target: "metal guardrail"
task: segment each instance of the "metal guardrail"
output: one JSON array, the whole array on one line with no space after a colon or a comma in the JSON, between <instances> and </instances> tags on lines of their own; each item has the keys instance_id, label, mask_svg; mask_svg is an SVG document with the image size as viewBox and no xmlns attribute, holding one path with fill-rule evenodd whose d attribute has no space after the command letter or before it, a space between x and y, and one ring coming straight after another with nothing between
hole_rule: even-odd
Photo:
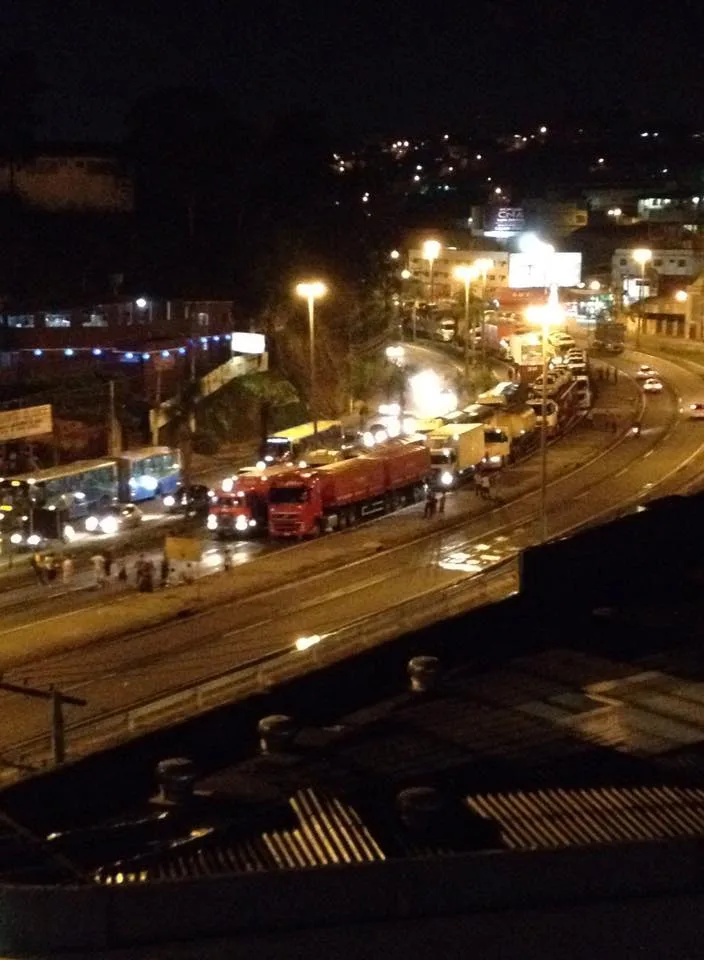
<instances>
[{"instance_id":1,"label":"metal guardrail","mask_svg":"<svg viewBox=\"0 0 704 960\"><path fill-rule=\"evenodd\" d=\"M271 690L275 686L368 649L401 634L504 598L518 589L518 562L512 558L484 572L446 586L429 589L410 600L402 601L378 613L357 619L326 635L303 651L294 642L257 659L175 690L163 696L146 700L131 707L66 725L68 754L74 759L231 702ZM6 762L13 756L17 760L18 774L47 767L51 758L49 735L1 748Z\"/></svg>"}]
</instances>

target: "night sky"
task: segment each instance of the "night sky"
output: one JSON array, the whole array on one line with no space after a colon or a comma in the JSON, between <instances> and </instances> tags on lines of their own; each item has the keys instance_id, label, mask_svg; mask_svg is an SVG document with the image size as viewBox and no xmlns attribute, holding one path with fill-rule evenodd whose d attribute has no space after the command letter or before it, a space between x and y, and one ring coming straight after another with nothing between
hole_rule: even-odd
<instances>
[{"instance_id":1,"label":"night sky","mask_svg":"<svg viewBox=\"0 0 704 960\"><path fill-rule=\"evenodd\" d=\"M704 2L683 0L675 5L626 0L556 0L552 3L511 0L458 0L389 2L384 0L144 0L4 0L0 6L0 53L29 49L37 54L42 78L48 88L43 105L43 135L59 140L119 138L128 106L138 96L172 84L212 85L229 94L245 120L265 119L290 110L313 108L325 114L333 130L345 134L401 133L462 127L476 114L545 121L564 111L599 111L621 105L638 112L697 120L704 100L704 72L700 50L704 29Z\"/></svg>"}]
</instances>

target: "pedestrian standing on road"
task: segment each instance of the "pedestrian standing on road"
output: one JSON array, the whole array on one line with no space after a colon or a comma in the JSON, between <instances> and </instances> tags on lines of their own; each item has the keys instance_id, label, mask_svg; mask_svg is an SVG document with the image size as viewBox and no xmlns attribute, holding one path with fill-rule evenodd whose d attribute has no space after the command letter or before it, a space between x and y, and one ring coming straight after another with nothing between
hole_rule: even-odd
<instances>
[{"instance_id":1,"label":"pedestrian standing on road","mask_svg":"<svg viewBox=\"0 0 704 960\"><path fill-rule=\"evenodd\" d=\"M114 560L113 559L112 551L108 548L103 551L105 572L106 580L110 580Z\"/></svg>"},{"instance_id":2,"label":"pedestrian standing on road","mask_svg":"<svg viewBox=\"0 0 704 960\"><path fill-rule=\"evenodd\" d=\"M482 499L489 499L491 490L491 482L490 478L488 474L483 474L481 478L482 494Z\"/></svg>"},{"instance_id":3,"label":"pedestrian standing on road","mask_svg":"<svg viewBox=\"0 0 704 960\"><path fill-rule=\"evenodd\" d=\"M46 582L45 572L41 555L37 552L32 555L30 560L30 564L35 573L38 583L45 586Z\"/></svg>"},{"instance_id":4,"label":"pedestrian standing on road","mask_svg":"<svg viewBox=\"0 0 704 960\"><path fill-rule=\"evenodd\" d=\"M435 491L431 487L430 496L430 518L434 518L436 514L438 501Z\"/></svg>"},{"instance_id":5,"label":"pedestrian standing on road","mask_svg":"<svg viewBox=\"0 0 704 960\"><path fill-rule=\"evenodd\" d=\"M193 563L189 561L186 565L184 576L184 580L186 584L190 584L194 583L195 578L195 574L194 570Z\"/></svg>"},{"instance_id":6,"label":"pedestrian standing on road","mask_svg":"<svg viewBox=\"0 0 704 960\"><path fill-rule=\"evenodd\" d=\"M161 561L160 568L160 579L161 587L164 588L168 585L169 581L170 565L166 554L164 554Z\"/></svg>"},{"instance_id":7,"label":"pedestrian standing on road","mask_svg":"<svg viewBox=\"0 0 704 960\"><path fill-rule=\"evenodd\" d=\"M118 571L117 578L120 583L126 583L128 579L128 576L126 564L124 560L119 561Z\"/></svg>"},{"instance_id":8,"label":"pedestrian standing on road","mask_svg":"<svg viewBox=\"0 0 704 960\"><path fill-rule=\"evenodd\" d=\"M74 571L74 563L70 554L66 554L63 559L62 564L62 580L64 584L68 584L72 579Z\"/></svg>"},{"instance_id":9,"label":"pedestrian standing on road","mask_svg":"<svg viewBox=\"0 0 704 960\"><path fill-rule=\"evenodd\" d=\"M482 476L481 471L477 470L474 475L474 488L475 496L478 497L482 496Z\"/></svg>"},{"instance_id":10,"label":"pedestrian standing on road","mask_svg":"<svg viewBox=\"0 0 704 960\"><path fill-rule=\"evenodd\" d=\"M233 561L232 551L229 545L227 543L223 549L223 568L226 573L232 569L232 559Z\"/></svg>"},{"instance_id":11,"label":"pedestrian standing on road","mask_svg":"<svg viewBox=\"0 0 704 960\"><path fill-rule=\"evenodd\" d=\"M440 496L438 506L438 513L443 516L445 512L446 500L446 491L443 490Z\"/></svg>"},{"instance_id":12,"label":"pedestrian standing on road","mask_svg":"<svg viewBox=\"0 0 704 960\"><path fill-rule=\"evenodd\" d=\"M105 587L105 560L104 556L101 552L100 554L96 554L91 558L95 579L95 584L98 589Z\"/></svg>"}]
</instances>

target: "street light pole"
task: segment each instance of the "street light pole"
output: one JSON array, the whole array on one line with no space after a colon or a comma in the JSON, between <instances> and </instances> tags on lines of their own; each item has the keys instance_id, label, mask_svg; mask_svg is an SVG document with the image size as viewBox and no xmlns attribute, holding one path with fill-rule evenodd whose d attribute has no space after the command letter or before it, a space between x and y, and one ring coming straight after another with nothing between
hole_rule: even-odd
<instances>
[{"instance_id":1,"label":"street light pole","mask_svg":"<svg viewBox=\"0 0 704 960\"><path fill-rule=\"evenodd\" d=\"M309 400L310 412L313 424L313 442L317 445L318 431L318 418L317 409L315 339L315 300L325 295L327 291L326 285L319 281L298 283L296 287L296 294L307 301L309 332L309 354L310 376Z\"/></svg>"},{"instance_id":2,"label":"street light pole","mask_svg":"<svg viewBox=\"0 0 704 960\"><path fill-rule=\"evenodd\" d=\"M644 286L646 265L652 259L652 251L646 248L638 248L633 251L632 255L635 261L640 265L641 273L641 278L639 294L639 300L638 319L636 329L636 350L640 349L641 336L644 313Z\"/></svg>"},{"instance_id":3,"label":"street light pole","mask_svg":"<svg viewBox=\"0 0 704 960\"><path fill-rule=\"evenodd\" d=\"M434 303L434 262L438 257L442 247L439 241L435 240L426 240L423 245L423 258L428 261L429 267L429 302Z\"/></svg>"},{"instance_id":4,"label":"street light pole","mask_svg":"<svg viewBox=\"0 0 704 960\"><path fill-rule=\"evenodd\" d=\"M546 407L547 401L547 377L548 361L547 338L547 324L542 327L542 385L541 396L542 410L540 440L540 461L541 465L540 478L540 544L547 542L547 411Z\"/></svg>"},{"instance_id":5,"label":"street light pole","mask_svg":"<svg viewBox=\"0 0 704 960\"><path fill-rule=\"evenodd\" d=\"M318 426L316 396L316 369L315 346L315 300L312 294L309 294L307 298L308 310L309 332L309 352L310 374L310 402L314 433L314 442L317 446Z\"/></svg>"}]
</instances>

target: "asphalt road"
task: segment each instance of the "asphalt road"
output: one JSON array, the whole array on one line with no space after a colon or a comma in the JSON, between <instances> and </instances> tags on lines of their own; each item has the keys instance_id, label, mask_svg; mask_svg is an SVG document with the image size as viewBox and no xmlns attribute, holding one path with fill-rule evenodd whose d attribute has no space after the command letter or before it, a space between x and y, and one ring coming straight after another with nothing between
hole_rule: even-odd
<instances>
[{"instance_id":1,"label":"asphalt road","mask_svg":"<svg viewBox=\"0 0 704 960\"><path fill-rule=\"evenodd\" d=\"M505 504L479 504L471 490L458 494L448 506L448 518L472 511L464 528L429 532L423 541L376 554L349 566L227 604L190 620L177 622L139 634L47 656L45 650L40 659L6 671L5 679L44 687L51 683L88 700L87 708L70 708L69 720L97 716L120 705L128 705L292 644L298 637L331 632L344 623L382 611L425 590L467 578L534 541L537 533L538 492L512 497L536 465L531 462L506 475L498 487ZM704 447L704 423L680 418L680 408L704 395L701 377L671 362L658 360L657 367L669 385L662 395L645 398L641 435L624 440L606 454L589 453L589 435L569 453L557 446L550 450L550 461L571 459L569 476L552 480L548 493L548 528L553 535L604 514L680 488L699 474ZM16 758L12 746L47 732L46 712L37 703L13 694L0 694L5 719L0 745L8 760ZM416 507L399 516L366 526L350 535L373 538L382 530L419 524ZM53 610L35 620L34 630L49 637L66 613ZM120 604L129 603L129 595L96 598L105 605L106 617L120 617ZM27 621L25 612L4 615L0 641ZM618 360L620 369L632 372L643 358L631 357ZM325 540L309 546L320 550Z\"/></svg>"}]
</instances>

